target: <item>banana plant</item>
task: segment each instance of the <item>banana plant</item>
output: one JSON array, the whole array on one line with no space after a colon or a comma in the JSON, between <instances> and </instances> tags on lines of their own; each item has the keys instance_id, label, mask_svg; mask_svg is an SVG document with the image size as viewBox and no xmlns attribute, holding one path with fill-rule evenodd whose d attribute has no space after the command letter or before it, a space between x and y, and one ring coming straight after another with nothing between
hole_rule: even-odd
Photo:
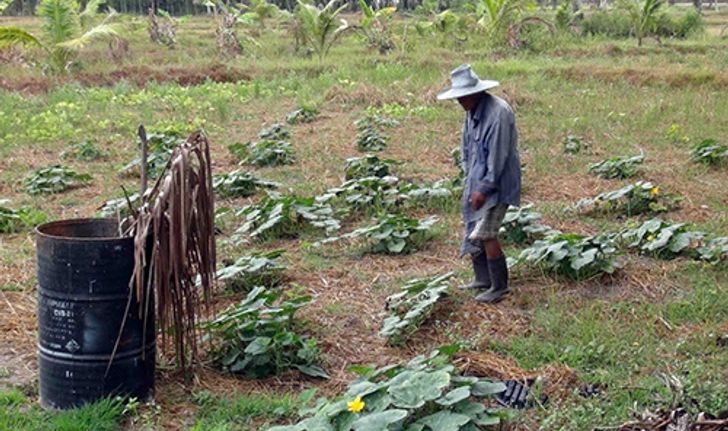
<instances>
[{"instance_id":1,"label":"banana plant","mask_svg":"<svg viewBox=\"0 0 728 431\"><path fill-rule=\"evenodd\" d=\"M43 19L42 34L37 36L17 27L0 27L0 48L14 46L36 47L44 51L47 57L47 66L53 73L62 73L67 72L76 59L79 50L96 40L118 37L118 28L114 21L116 14L113 10L98 24L94 25L98 12L99 7L104 4L104 0L92 0L88 2L83 10L75 0L41 0L37 10L37 15Z\"/></svg>"},{"instance_id":2,"label":"banana plant","mask_svg":"<svg viewBox=\"0 0 728 431\"><path fill-rule=\"evenodd\" d=\"M484 30L487 35L491 38L503 38L509 28L519 20L522 13L525 8L525 2L522 0L477 0L476 7L477 25Z\"/></svg>"},{"instance_id":3,"label":"banana plant","mask_svg":"<svg viewBox=\"0 0 728 431\"><path fill-rule=\"evenodd\" d=\"M360 23L360 28L369 45L378 49L380 53L385 53L391 50L395 47L394 39L389 25L396 11L396 7L386 7L379 9L375 9L367 4L366 0L359 0L359 6L363 13L363 17Z\"/></svg>"},{"instance_id":4,"label":"banana plant","mask_svg":"<svg viewBox=\"0 0 728 431\"><path fill-rule=\"evenodd\" d=\"M659 16L658 13L664 4L664 0L620 0L618 4L620 8L624 9L627 13L632 27L632 31L637 38L638 42L638 46L642 46L643 38L648 36L654 33L656 28Z\"/></svg>"},{"instance_id":5,"label":"banana plant","mask_svg":"<svg viewBox=\"0 0 728 431\"><path fill-rule=\"evenodd\" d=\"M345 9L347 5L343 5L335 9L338 0L330 0L322 9L316 6L305 2L301 0L297 0L298 4L296 15L296 37L301 39L303 43L311 48L318 56L320 61L326 56L333 45L344 32L351 28L345 19L340 19L337 24L337 16Z\"/></svg>"}]
</instances>

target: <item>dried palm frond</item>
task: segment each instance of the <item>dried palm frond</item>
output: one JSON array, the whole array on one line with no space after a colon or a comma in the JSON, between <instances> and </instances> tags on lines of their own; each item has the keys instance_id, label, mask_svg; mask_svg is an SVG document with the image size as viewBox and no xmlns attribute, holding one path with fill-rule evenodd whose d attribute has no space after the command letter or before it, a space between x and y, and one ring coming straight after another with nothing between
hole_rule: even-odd
<instances>
[{"instance_id":1,"label":"dried palm frond","mask_svg":"<svg viewBox=\"0 0 728 431\"><path fill-rule=\"evenodd\" d=\"M159 177L153 189L144 194L142 205L130 222L129 233L135 239L135 265L133 278L130 282L138 298L142 298L139 312L147 325L149 321L149 301L155 300L158 329L161 333L163 351L171 343L174 348L178 367L184 369L197 358L197 346L198 336L196 324L201 313L210 313L210 300L216 266L216 258L214 232L214 197L212 186L210 147L208 140L202 132L196 132L189 137L186 142L175 148L163 175Z\"/></svg>"}]
</instances>

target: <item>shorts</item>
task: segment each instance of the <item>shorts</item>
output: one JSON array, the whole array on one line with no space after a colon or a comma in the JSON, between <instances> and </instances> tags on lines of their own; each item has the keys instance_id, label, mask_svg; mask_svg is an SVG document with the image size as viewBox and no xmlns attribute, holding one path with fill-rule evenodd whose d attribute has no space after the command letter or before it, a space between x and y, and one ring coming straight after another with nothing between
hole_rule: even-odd
<instances>
[{"instance_id":1,"label":"shorts","mask_svg":"<svg viewBox=\"0 0 728 431\"><path fill-rule=\"evenodd\" d=\"M481 246L483 241L499 238L497 237L502 223L509 206L505 204L498 204L486 210L482 217L476 224L472 232L468 235L467 240L474 245Z\"/></svg>"}]
</instances>

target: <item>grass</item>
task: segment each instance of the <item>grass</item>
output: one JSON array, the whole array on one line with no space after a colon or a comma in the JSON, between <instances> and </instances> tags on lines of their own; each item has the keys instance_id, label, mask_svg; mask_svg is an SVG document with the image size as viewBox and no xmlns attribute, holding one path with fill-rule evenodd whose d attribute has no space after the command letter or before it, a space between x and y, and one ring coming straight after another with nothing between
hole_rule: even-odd
<instances>
[{"instance_id":1,"label":"grass","mask_svg":"<svg viewBox=\"0 0 728 431\"><path fill-rule=\"evenodd\" d=\"M542 52L485 52L477 36L462 44L438 43L413 35L410 48L384 57L367 50L355 36L345 37L322 62L293 53L291 38L282 27L265 32L254 55L227 60L224 65L250 77L236 83L206 81L190 87L167 81L137 86L133 80L155 73L171 75L173 69L203 74L215 65L212 20L195 16L178 28L180 45L175 51L151 45L142 27L129 38L134 55L118 66L107 60L101 43L82 54L83 68L76 77L57 79L43 76L37 68L1 63L0 72L12 85L37 80L47 91L16 92L0 90L0 196L48 213L51 219L92 216L104 201L120 195L120 185L136 190L138 180L120 178L114 173L136 156L135 131L141 122L149 129L176 124L204 127L212 139L216 174L237 169L226 145L254 139L261 128L279 121L303 103L315 105L322 113L314 122L291 127L297 162L289 166L255 169L256 175L284 184L281 191L310 196L342 183L344 160L360 154L352 147L356 132L352 122L368 113L396 117L402 124L386 131L391 141L381 156L406 162L394 169L401 178L431 181L456 175L449 151L458 145L463 114L456 105L433 100L453 67L469 60L481 76L502 81L495 93L509 100L516 110L524 172L524 201L533 202L547 224L566 232L592 234L620 228L624 219L578 217L566 210L580 198L620 187L626 182L596 179L585 171L588 164L614 155L646 153L641 176L687 198L682 209L664 215L670 220L690 222L710 234L725 235L728 222L724 169L711 169L689 162L689 146L706 138L726 139L728 107L724 93L727 59L724 40L709 34L637 49L635 41L569 37ZM322 383L284 379L257 383L219 374L214 385L196 385L183 391L180 378L162 371L157 383L159 414L142 409L123 415L124 406L105 401L73 412L47 413L35 406L34 394L12 390L0 392L0 429L132 429L151 413L151 428L175 427L200 430L251 430L292 420L301 403L298 392L316 386L328 396L352 377L346 370L350 365L401 361L447 342L461 342L469 350L492 350L529 370L551 365L572 367L581 383L600 384L603 392L595 398L582 398L574 386L566 397L552 399L545 407L520 412L514 421L518 429L583 430L606 425L615 426L633 417L633 410L669 408L673 395L658 376L676 375L684 385L683 405L690 410L717 413L728 408L726 377L728 351L715 345L716 337L726 333L728 272L681 260L665 263L627 255L624 273L613 278L571 283L520 270L513 271L514 295L496 308L475 306L466 292L454 291L447 309L404 349L389 348L376 336L386 296L404 280L455 270L460 282L470 278L469 262L457 259L461 228L456 202L451 206L415 209L411 216L439 215L436 236L420 251L407 256L387 257L363 254L345 246L310 247L320 236L309 232L300 240L277 240L259 245L265 249L286 248L292 281L317 301L300 314L321 342L325 365L335 379ZM5 334L21 350L34 351L34 245L30 231L0 237L0 303L9 300L24 319L9 313L0 314L0 327L19 329ZM69 158L64 163L95 178L90 186L45 198L25 195L17 184L29 171L58 162L61 151L85 139L93 139L110 157L84 163ZM583 136L593 145L576 155L564 155L561 142L568 133ZM220 257L233 259L249 250L220 243ZM0 18L0 22L38 28L38 20ZM710 29L727 21L727 16L708 13ZM223 205L239 208L257 197L226 201ZM112 71L126 71L129 80L107 80ZM215 300L220 308L239 298L220 295ZM236 227L236 220L227 220L222 238ZM679 125L678 138L667 136L672 125ZM347 222L344 230L360 225L365 219Z\"/></svg>"},{"instance_id":2,"label":"grass","mask_svg":"<svg viewBox=\"0 0 728 431\"><path fill-rule=\"evenodd\" d=\"M16 389L0 391L0 430L5 431L72 431L85 430L112 431L121 429L124 410L124 402L117 399L104 399L77 409L54 413L44 411L34 404L30 404L23 393Z\"/></svg>"}]
</instances>

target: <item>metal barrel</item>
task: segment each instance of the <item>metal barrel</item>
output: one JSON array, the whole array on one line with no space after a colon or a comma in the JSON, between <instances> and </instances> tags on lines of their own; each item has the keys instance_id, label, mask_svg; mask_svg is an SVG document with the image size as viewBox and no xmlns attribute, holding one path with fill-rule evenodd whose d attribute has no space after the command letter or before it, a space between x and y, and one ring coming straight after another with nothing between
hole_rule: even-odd
<instances>
[{"instance_id":1,"label":"metal barrel","mask_svg":"<svg viewBox=\"0 0 728 431\"><path fill-rule=\"evenodd\" d=\"M134 240L129 237L120 238L117 221L110 219L74 219L43 224L36 229L38 292L38 341L40 402L43 407L51 409L65 409L79 406L109 396L121 395L145 399L152 394L154 387L155 352L154 307L150 299L146 324L140 316L138 301L133 292L130 306L126 312L130 293L129 285L134 265ZM112 355L118 337L119 343L112 360ZM125 313L126 321L119 337Z\"/></svg>"}]
</instances>

